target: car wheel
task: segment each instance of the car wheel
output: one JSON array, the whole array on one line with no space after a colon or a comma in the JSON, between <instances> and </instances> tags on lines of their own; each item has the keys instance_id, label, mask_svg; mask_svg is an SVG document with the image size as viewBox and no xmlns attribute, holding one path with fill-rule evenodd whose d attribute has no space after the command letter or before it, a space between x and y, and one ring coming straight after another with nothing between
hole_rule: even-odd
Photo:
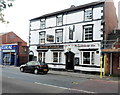
<instances>
[{"instance_id":1,"label":"car wheel","mask_svg":"<svg viewBox=\"0 0 120 95\"><path fill-rule=\"evenodd\" d=\"M38 74L38 69L35 69L34 72L34 74Z\"/></svg>"},{"instance_id":2,"label":"car wheel","mask_svg":"<svg viewBox=\"0 0 120 95\"><path fill-rule=\"evenodd\" d=\"M24 72L24 69L22 68L19 69L21 70L19 71Z\"/></svg>"}]
</instances>

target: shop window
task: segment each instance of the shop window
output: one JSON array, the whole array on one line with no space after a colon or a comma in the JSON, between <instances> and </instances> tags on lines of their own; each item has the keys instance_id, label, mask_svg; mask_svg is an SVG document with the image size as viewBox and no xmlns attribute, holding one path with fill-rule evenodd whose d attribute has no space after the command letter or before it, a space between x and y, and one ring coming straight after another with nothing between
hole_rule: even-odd
<instances>
[{"instance_id":1,"label":"shop window","mask_svg":"<svg viewBox=\"0 0 120 95\"><path fill-rule=\"evenodd\" d=\"M60 63L61 61L61 52L53 52L53 62Z\"/></svg>"},{"instance_id":2,"label":"shop window","mask_svg":"<svg viewBox=\"0 0 120 95\"><path fill-rule=\"evenodd\" d=\"M45 62L45 52L39 52L38 55L38 61L43 62Z\"/></svg>"},{"instance_id":3,"label":"shop window","mask_svg":"<svg viewBox=\"0 0 120 95\"><path fill-rule=\"evenodd\" d=\"M85 17L84 16L85 21L89 21L92 20L93 15L92 8L88 8L90 9L85 9L85 13L84 15Z\"/></svg>"},{"instance_id":4,"label":"shop window","mask_svg":"<svg viewBox=\"0 0 120 95\"><path fill-rule=\"evenodd\" d=\"M57 24L57 26L61 26L63 23L63 16L62 15L58 15L56 18Z\"/></svg>"},{"instance_id":5,"label":"shop window","mask_svg":"<svg viewBox=\"0 0 120 95\"><path fill-rule=\"evenodd\" d=\"M39 42L41 43L45 43L45 31L41 32L39 34Z\"/></svg>"},{"instance_id":6,"label":"shop window","mask_svg":"<svg viewBox=\"0 0 120 95\"><path fill-rule=\"evenodd\" d=\"M56 30L56 34L55 32L56 38L55 36L56 43L61 43L63 40L63 30L61 28L60 30Z\"/></svg>"},{"instance_id":7,"label":"shop window","mask_svg":"<svg viewBox=\"0 0 120 95\"><path fill-rule=\"evenodd\" d=\"M93 37L93 25L87 25L89 26L84 26L84 41L92 41Z\"/></svg>"}]
</instances>

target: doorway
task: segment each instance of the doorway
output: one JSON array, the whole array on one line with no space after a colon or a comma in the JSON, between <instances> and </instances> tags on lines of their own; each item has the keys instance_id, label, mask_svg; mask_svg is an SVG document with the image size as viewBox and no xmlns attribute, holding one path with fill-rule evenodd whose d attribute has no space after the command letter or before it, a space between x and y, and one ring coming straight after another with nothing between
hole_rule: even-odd
<instances>
[{"instance_id":1,"label":"doorway","mask_svg":"<svg viewBox=\"0 0 120 95\"><path fill-rule=\"evenodd\" d=\"M66 57L66 69L69 70L74 70L74 55L76 55L72 52L70 51L65 53Z\"/></svg>"}]
</instances>

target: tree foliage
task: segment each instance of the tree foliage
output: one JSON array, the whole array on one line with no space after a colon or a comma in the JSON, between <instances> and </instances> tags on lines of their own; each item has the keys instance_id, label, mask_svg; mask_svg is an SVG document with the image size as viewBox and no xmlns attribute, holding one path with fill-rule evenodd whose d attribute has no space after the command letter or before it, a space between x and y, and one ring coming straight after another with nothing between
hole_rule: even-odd
<instances>
[{"instance_id":1,"label":"tree foliage","mask_svg":"<svg viewBox=\"0 0 120 95\"><path fill-rule=\"evenodd\" d=\"M13 6L13 1L15 0L0 0L0 22L4 23L5 22L7 21L5 20L3 11L8 8L9 8Z\"/></svg>"}]
</instances>

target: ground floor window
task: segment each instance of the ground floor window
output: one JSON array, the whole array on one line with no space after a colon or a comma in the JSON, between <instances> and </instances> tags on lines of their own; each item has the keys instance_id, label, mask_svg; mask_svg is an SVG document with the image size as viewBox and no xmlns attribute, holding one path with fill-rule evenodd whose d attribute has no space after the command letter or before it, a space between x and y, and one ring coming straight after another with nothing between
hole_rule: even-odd
<instances>
[{"instance_id":1,"label":"ground floor window","mask_svg":"<svg viewBox=\"0 0 120 95\"><path fill-rule=\"evenodd\" d=\"M53 52L53 62L60 63L61 61L61 52Z\"/></svg>"},{"instance_id":2,"label":"ground floor window","mask_svg":"<svg viewBox=\"0 0 120 95\"><path fill-rule=\"evenodd\" d=\"M95 56L95 52L93 51L82 51L81 53L81 57L80 57L81 59L81 63L84 64L89 65L94 64Z\"/></svg>"},{"instance_id":3,"label":"ground floor window","mask_svg":"<svg viewBox=\"0 0 120 95\"><path fill-rule=\"evenodd\" d=\"M45 62L45 52L39 52L38 55L38 61Z\"/></svg>"}]
</instances>

